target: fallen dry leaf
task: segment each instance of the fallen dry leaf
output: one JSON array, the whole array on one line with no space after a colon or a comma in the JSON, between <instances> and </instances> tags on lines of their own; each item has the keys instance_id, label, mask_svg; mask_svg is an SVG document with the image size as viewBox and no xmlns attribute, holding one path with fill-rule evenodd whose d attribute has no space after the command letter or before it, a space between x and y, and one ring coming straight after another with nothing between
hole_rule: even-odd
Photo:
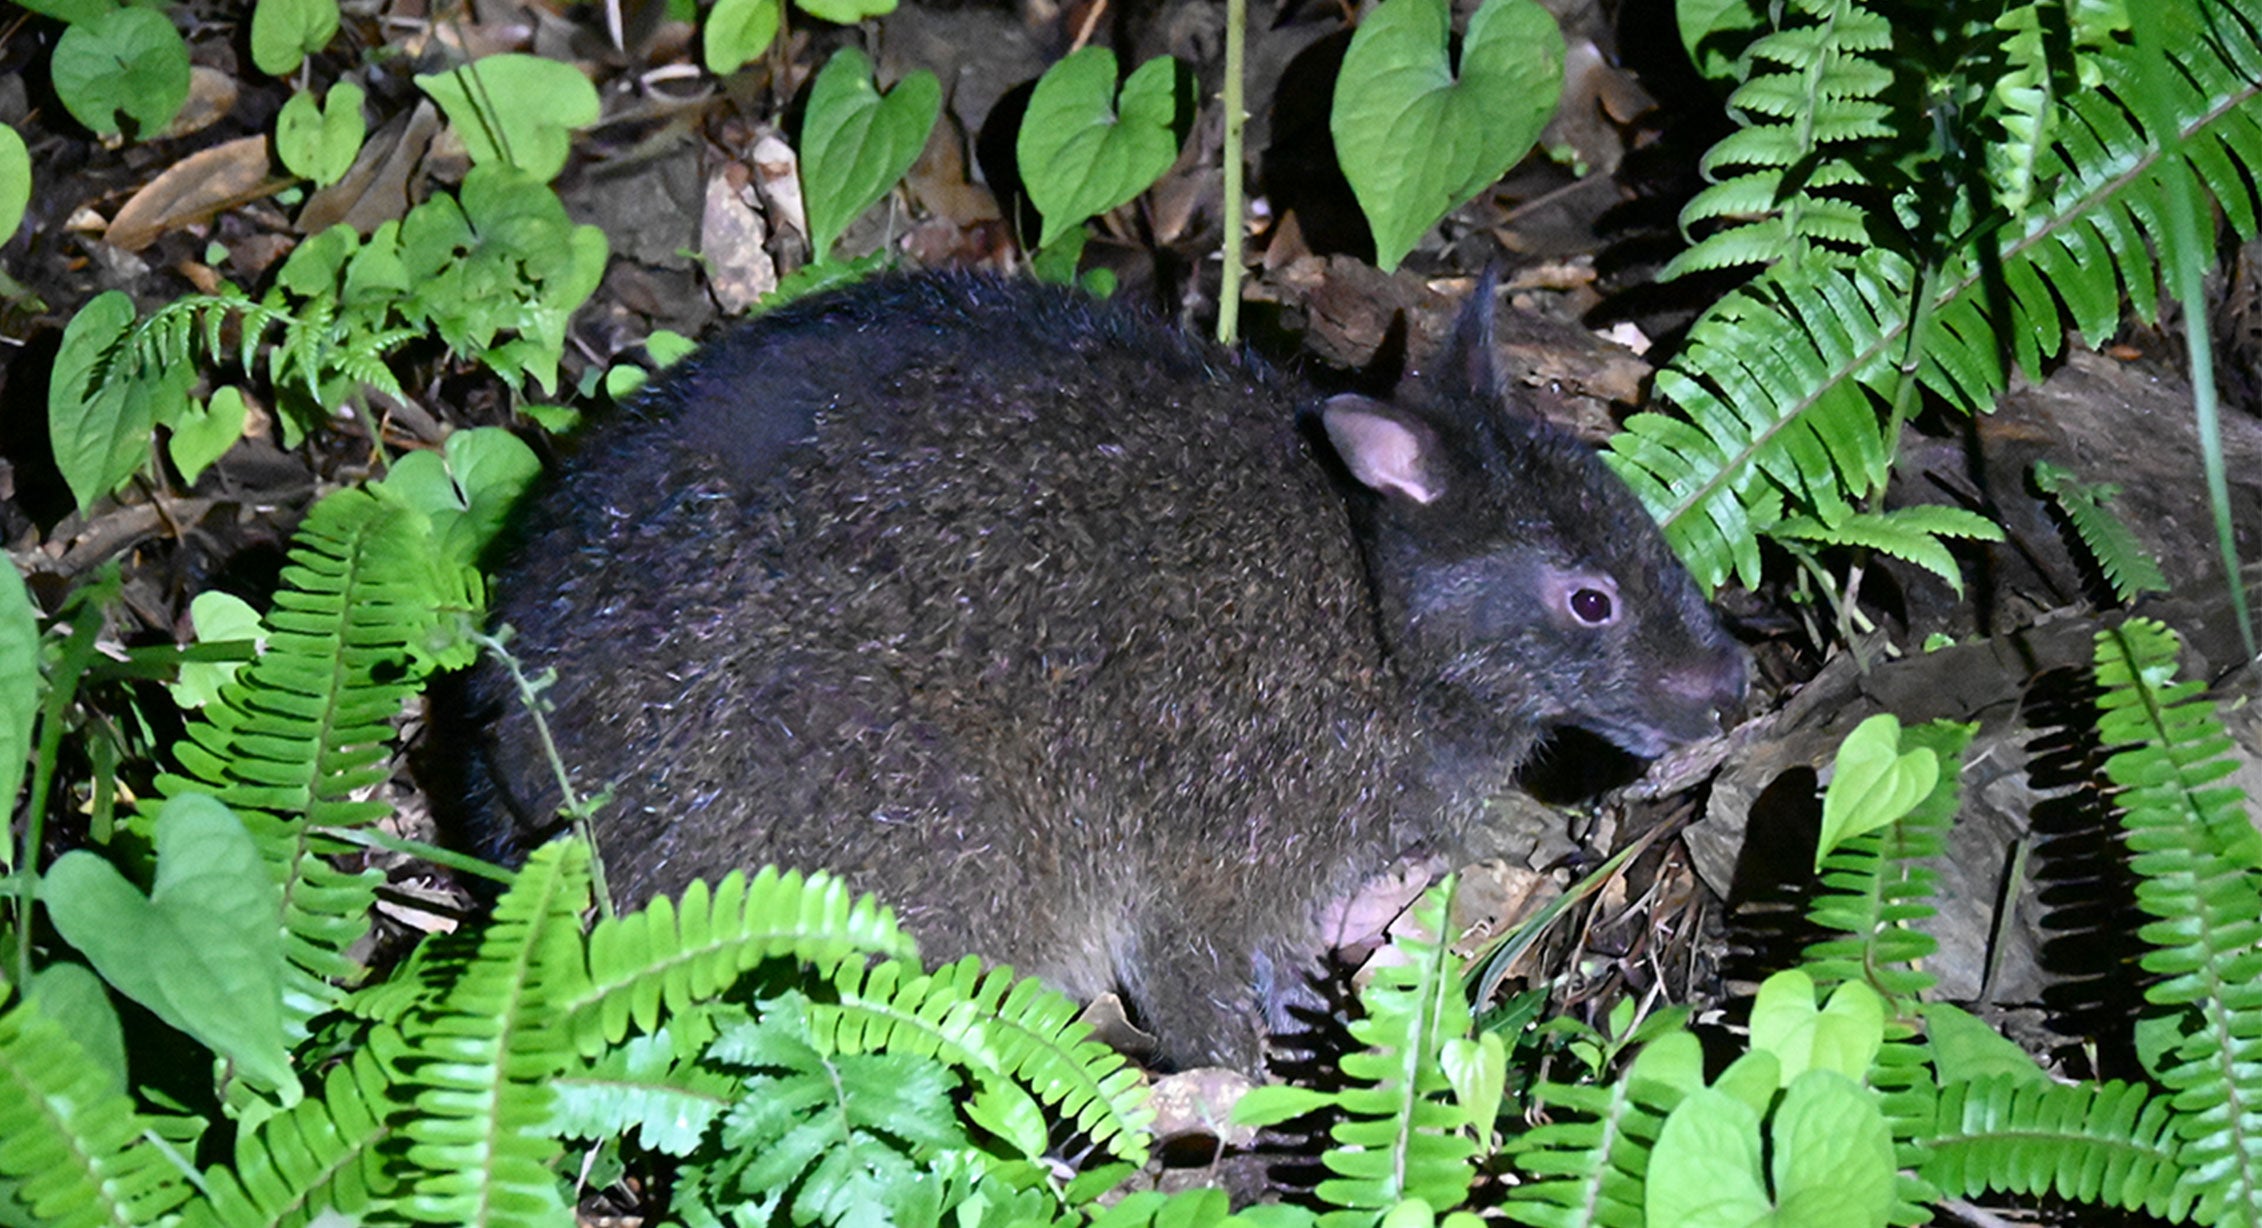
<instances>
[{"instance_id":1,"label":"fallen dry leaf","mask_svg":"<svg viewBox=\"0 0 2262 1228\"><path fill-rule=\"evenodd\" d=\"M161 135L161 139L174 139L200 131L227 115L234 107L240 90L235 78L228 73L203 65L192 65L189 91L183 106Z\"/></svg>"},{"instance_id":2,"label":"fallen dry leaf","mask_svg":"<svg viewBox=\"0 0 2262 1228\"><path fill-rule=\"evenodd\" d=\"M167 169L133 196L113 219L104 237L110 245L128 251L140 251L167 231L207 219L221 211L276 192L293 181L291 177L271 172L265 136L246 136L198 152Z\"/></svg>"},{"instance_id":3,"label":"fallen dry leaf","mask_svg":"<svg viewBox=\"0 0 2262 1228\"><path fill-rule=\"evenodd\" d=\"M413 203L410 184L421 161L442 126L437 109L429 100L421 102L410 113L386 123L367 141L348 173L335 183L312 194L296 221L301 233L314 234L342 222L367 235L383 222L404 217Z\"/></svg>"}]
</instances>

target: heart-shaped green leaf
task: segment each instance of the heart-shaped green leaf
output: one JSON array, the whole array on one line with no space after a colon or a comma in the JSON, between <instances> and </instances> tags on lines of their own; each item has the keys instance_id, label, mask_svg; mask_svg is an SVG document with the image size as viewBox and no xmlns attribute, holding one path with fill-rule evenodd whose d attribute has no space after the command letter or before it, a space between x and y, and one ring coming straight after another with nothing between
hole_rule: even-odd
<instances>
[{"instance_id":1,"label":"heart-shaped green leaf","mask_svg":"<svg viewBox=\"0 0 2262 1228\"><path fill-rule=\"evenodd\" d=\"M0 123L0 244L5 244L18 228L30 197L31 169L27 149L19 134L10 126Z\"/></svg>"},{"instance_id":2,"label":"heart-shaped green leaf","mask_svg":"<svg viewBox=\"0 0 2262 1228\"><path fill-rule=\"evenodd\" d=\"M1891 1130L1883 1118L1879 1096L1840 1071L1817 1069L1790 1082L1770 1124L1770 1162L1777 1207L1771 1223L1777 1228L1885 1228L1893 1208L1896 1165Z\"/></svg>"},{"instance_id":3,"label":"heart-shaped green leaf","mask_svg":"<svg viewBox=\"0 0 2262 1228\"><path fill-rule=\"evenodd\" d=\"M827 262L841 232L903 177L924 146L940 110L940 84L931 72L917 71L906 75L884 96L874 84L870 61L861 53L850 47L834 54L813 81L801 135L801 175L813 260Z\"/></svg>"},{"instance_id":4,"label":"heart-shaped green leaf","mask_svg":"<svg viewBox=\"0 0 2262 1228\"><path fill-rule=\"evenodd\" d=\"M241 436L247 415L247 408L240 388L230 385L215 389L208 402L201 404L191 398L171 426L167 451L186 483L193 485L208 466L231 448Z\"/></svg>"},{"instance_id":5,"label":"heart-shaped green leaf","mask_svg":"<svg viewBox=\"0 0 2262 1228\"><path fill-rule=\"evenodd\" d=\"M897 6L896 0L797 0L797 7L810 15L835 24L849 25L893 12Z\"/></svg>"},{"instance_id":6,"label":"heart-shaped green leaf","mask_svg":"<svg viewBox=\"0 0 2262 1228\"><path fill-rule=\"evenodd\" d=\"M1938 781L1940 762L1933 752L1922 747L1901 753L1901 724L1892 714L1880 714L1863 721L1840 745L1832 778L1824 794L1822 823L1815 865L1845 841L1901 819L1930 794Z\"/></svg>"},{"instance_id":7,"label":"heart-shaped green leaf","mask_svg":"<svg viewBox=\"0 0 2262 1228\"><path fill-rule=\"evenodd\" d=\"M250 42L254 65L271 76L283 76L297 71L307 55L321 50L338 31L340 16L337 0L257 0L251 21Z\"/></svg>"},{"instance_id":8,"label":"heart-shaped green leaf","mask_svg":"<svg viewBox=\"0 0 2262 1228\"><path fill-rule=\"evenodd\" d=\"M187 99L191 67L185 42L163 11L128 5L70 25L57 42L49 62L50 79L56 93L75 119L100 136L120 132L116 114L123 111L136 124L138 137L152 137L166 127Z\"/></svg>"},{"instance_id":9,"label":"heart-shaped green leaf","mask_svg":"<svg viewBox=\"0 0 2262 1228\"><path fill-rule=\"evenodd\" d=\"M1856 1078L1864 1076L1883 1042L1886 1007L1876 992L1860 982L1846 982L1833 991L1826 1005L1816 1008L1814 982L1806 973L1792 968L1764 980L1755 999L1750 1022L1752 1049L1771 1053L1778 1059L1780 1084L1786 1086L1811 1068L1825 1068Z\"/></svg>"},{"instance_id":10,"label":"heart-shaped green leaf","mask_svg":"<svg viewBox=\"0 0 2262 1228\"><path fill-rule=\"evenodd\" d=\"M277 154L288 169L325 187L343 177L357 157L366 134L366 123L362 113L363 91L350 81L340 81L329 91L326 107L318 103L311 92L296 92L278 115L275 142Z\"/></svg>"},{"instance_id":11,"label":"heart-shaped green leaf","mask_svg":"<svg viewBox=\"0 0 2262 1228\"><path fill-rule=\"evenodd\" d=\"M532 449L506 429L489 427L460 430L450 435L441 452L419 451L405 455L393 465L385 478L370 488L382 497L414 508L427 516L443 558L466 567L473 565L523 491L542 470Z\"/></svg>"},{"instance_id":12,"label":"heart-shaped green leaf","mask_svg":"<svg viewBox=\"0 0 2262 1228\"><path fill-rule=\"evenodd\" d=\"M1553 17L1532 0L1486 0L1469 22L1456 81L1448 56L1449 13L1446 0L1385 0L1361 24L1348 49L1336 86L1331 122L1338 160L1373 230L1378 265L1393 270L1429 227L1506 172L1530 147L1555 108L1561 88L1565 47Z\"/></svg>"},{"instance_id":13,"label":"heart-shaped green leaf","mask_svg":"<svg viewBox=\"0 0 2262 1228\"><path fill-rule=\"evenodd\" d=\"M703 60L709 72L719 76L727 75L763 53L775 38L780 26L782 0L716 0L702 28Z\"/></svg>"},{"instance_id":14,"label":"heart-shaped green leaf","mask_svg":"<svg viewBox=\"0 0 2262 1228\"><path fill-rule=\"evenodd\" d=\"M147 458L155 423L180 418L195 371L191 363L174 364L164 370L119 374L119 366L133 363L131 354L115 353L136 321L132 301L121 291L106 291L84 305L67 326L49 378L49 426L53 454L82 511L129 478Z\"/></svg>"},{"instance_id":15,"label":"heart-shaped green leaf","mask_svg":"<svg viewBox=\"0 0 2262 1228\"><path fill-rule=\"evenodd\" d=\"M1754 1000L1749 1021L1751 1050L1779 1054L1791 1046L1791 1038L1810 1026L1818 1011L1815 999L1815 986L1811 976L1799 969L1792 968L1774 974L1763 981Z\"/></svg>"},{"instance_id":16,"label":"heart-shaped green leaf","mask_svg":"<svg viewBox=\"0 0 2262 1228\"><path fill-rule=\"evenodd\" d=\"M72 851L60 858L43 878L40 895L58 932L85 955L112 986L231 1062L251 1080L272 1090L298 1086L284 1040L281 1001L284 955L277 889L247 828L226 806L206 796L186 795L168 800L155 821L155 887L146 898L107 861L88 851Z\"/></svg>"},{"instance_id":17,"label":"heart-shaped green leaf","mask_svg":"<svg viewBox=\"0 0 2262 1228\"><path fill-rule=\"evenodd\" d=\"M1646 1172L1644 1219L1653 1228L1746 1228L1765 1217L1773 1207L1765 1184L1760 1117L1747 1104L1721 1091L1705 1087L1688 1095L1670 1112L1652 1150Z\"/></svg>"},{"instance_id":18,"label":"heart-shaped green leaf","mask_svg":"<svg viewBox=\"0 0 2262 1228\"><path fill-rule=\"evenodd\" d=\"M199 593L190 603L191 622L199 645L239 643L257 644L265 628L258 611L237 596L214 589ZM217 701L221 688L231 681L245 662L183 661L168 691L184 709L200 708Z\"/></svg>"},{"instance_id":19,"label":"heart-shaped green leaf","mask_svg":"<svg viewBox=\"0 0 2262 1228\"><path fill-rule=\"evenodd\" d=\"M1143 63L1117 90L1117 60L1112 50L1090 46L1052 65L1035 87L1017 137L1017 164L1031 199L1045 220L1038 247L1050 247L1062 234L1088 218L1124 204L1153 184L1177 158L1177 64L1167 55Z\"/></svg>"},{"instance_id":20,"label":"heart-shaped green leaf","mask_svg":"<svg viewBox=\"0 0 2262 1228\"><path fill-rule=\"evenodd\" d=\"M531 55L512 53L486 57L444 74L417 76L417 84L441 105L475 163L508 165L545 184L562 170L570 149L571 129L592 123L599 115L599 99L588 78L570 64Z\"/></svg>"}]
</instances>

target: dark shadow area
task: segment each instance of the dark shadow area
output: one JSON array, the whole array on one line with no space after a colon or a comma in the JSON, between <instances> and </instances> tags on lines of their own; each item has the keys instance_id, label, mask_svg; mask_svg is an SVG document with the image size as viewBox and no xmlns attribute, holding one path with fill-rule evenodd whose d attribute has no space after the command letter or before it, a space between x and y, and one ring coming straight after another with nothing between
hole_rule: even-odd
<instances>
[{"instance_id":1,"label":"dark shadow area","mask_svg":"<svg viewBox=\"0 0 2262 1228\"><path fill-rule=\"evenodd\" d=\"M2024 721L2038 732L2029 746L2030 791L2041 798L2030 811L2034 893L2042 912L2041 964L2050 982L2042 997L2053 1028L2065 1036L2089 1038L2096 1056L2096 1078L2144 1078L2133 1047L2132 1023L2146 1013L2143 992L2153 979L2136 964L2148 947L2136 938L2135 881L2102 768L2107 751L2098 741L2095 726L2099 690L2087 669L2057 669L2040 675L2024 701Z\"/></svg>"},{"instance_id":2,"label":"dark shadow area","mask_svg":"<svg viewBox=\"0 0 2262 1228\"><path fill-rule=\"evenodd\" d=\"M1753 802L1726 904L1729 949L1721 962L1724 979L1756 982L1801 962L1805 948L1823 935L1806 918L1819 887L1812 865L1822 813L1817 774L1812 768L1797 767L1778 775Z\"/></svg>"}]
</instances>

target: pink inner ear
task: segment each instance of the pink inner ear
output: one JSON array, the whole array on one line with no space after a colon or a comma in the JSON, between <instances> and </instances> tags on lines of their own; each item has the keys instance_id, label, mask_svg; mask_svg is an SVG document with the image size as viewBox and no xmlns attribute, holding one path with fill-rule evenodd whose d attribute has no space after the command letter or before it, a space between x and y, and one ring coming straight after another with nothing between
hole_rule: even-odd
<instances>
[{"instance_id":1,"label":"pink inner ear","mask_svg":"<svg viewBox=\"0 0 2262 1228\"><path fill-rule=\"evenodd\" d=\"M1322 411L1322 419L1332 445L1355 479L1380 493L1401 495L1423 504L1433 502L1443 491L1432 475L1425 453L1430 443L1427 432L1394 417L1353 406L1373 404L1364 398L1346 395L1333 398Z\"/></svg>"}]
</instances>

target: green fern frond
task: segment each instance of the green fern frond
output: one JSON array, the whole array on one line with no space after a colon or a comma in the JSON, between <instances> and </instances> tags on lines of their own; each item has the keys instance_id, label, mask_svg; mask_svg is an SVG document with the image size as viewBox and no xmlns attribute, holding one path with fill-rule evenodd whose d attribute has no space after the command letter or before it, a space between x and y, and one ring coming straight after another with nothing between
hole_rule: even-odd
<instances>
[{"instance_id":1,"label":"green fern frond","mask_svg":"<svg viewBox=\"0 0 2262 1228\"><path fill-rule=\"evenodd\" d=\"M2168 592L2168 583L2157 561L2141 546L2130 529L2108 506L2121 490L2117 485L2084 483L2069 471L2046 461L2036 461L2031 472L2038 489L2055 499L2121 602L2130 603L2145 592Z\"/></svg>"},{"instance_id":2,"label":"green fern frond","mask_svg":"<svg viewBox=\"0 0 2262 1228\"><path fill-rule=\"evenodd\" d=\"M812 1032L806 999L794 995L767 1005L762 1019L728 1027L707 1052L709 1062L748 1073L720 1132L721 1156L713 1163L690 1166L675 1209L682 1214L687 1191L700 1203L726 1207L749 1202L785 1203L795 1224L853 1223L874 1228L937 1222L950 1207L939 1204L929 1167L939 1158L972 1146L953 1103L959 1079L945 1064L911 1052L845 1052L827 1049Z\"/></svg>"},{"instance_id":3,"label":"green fern frond","mask_svg":"<svg viewBox=\"0 0 2262 1228\"><path fill-rule=\"evenodd\" d=\"M1921 966L1937 947L1936 941L1916 926L1933 915L1938 873L1928 863L1945 853L1946 835L1960 806L1960 775L1956 769L1976 727L1940 721L1902 730L1901 751L1922 749L1938 757L1941 769L1931 793L1904 817L1886 827L1845 841L1824 860L1819 890L1808 916L1815 926L1849 935L1821 940L1806 948L1804 968L1821 985L1848 980L1863 980L1902 1007L1911 1003L1937 980Z\"/></svg>"},{"instance_id":4,"label":"green fern frond","mask_svg":"<svg viewBox=\"0 0 2262 1228\"><path fill-rule=\"evenodd\" d=\"M94 388L108 381L137 378L142 371L204 362L234 361L247 372L253 371L260 345L273 332L281 337L269 354L269 372L278 386L294 376L312 396L324 382L346 372L343 364L350 361L368 372L371 359L378 363L370 379L357 374L350 377L402 400L404 395L395 377L381 365L383 357L423 332L419 330L396 330L353 339L352 346L338 344L348 336L339 326L336 300L322 295L307 300L295 314L273 293L264 301L252 299L230 285L213 293L184 296L161 307L135 328L117 354L117 364L97 369ZM224 345L224 330L230 318L238 319L238 346L232 355Z\"/></svg>"},{"instance_id":5,"label":"green fern frond","mask_svg":"<svg viewBox=\"0 0 2262 1228\"><path fill-rule=\"evenodd\" d=\"M409 1190L398 1206L408 1217L426 1223L480 1226L572 1222L548 1164L559 1150L550 1136L554 1095L548 1081L570 1066L575 1056L569 1031L557 1025L556 991L580 977L580 913L590 902L587 846L571 840L547 844L530 857L479 939L475 956L461 965L444 999L412 1015L404 1030L415 1048L401 1060L404 1074L418 1088L406 1126Z\"/></svg>"},{"instance_id":6,"label":"green fern frond","mask_svg":"<svg viewBox=\"0 0 2262 1228\"><path fill-rule=\"evenodd\" d=\"M844 962L875 958L915 958L916 944L898 927L892 911L869 896L857 896L834 876L764 868L752 878L733 870L712 891L703 880L693 882L679 901L662 896L635 913L601 921L589 936L586 977L557 999L556 1005L584 1056L626 1036L632 1022L638 1031L651 1032L659 1026L663 1007L674 1013L714 998L756 963L773 958L794 958L813 966L823 976Z\"/></svg>"},{"instance_id":7,"label":"green fern frond","mask_svg":"<svg viewBox=\"0 0 2262 1228\"><path fill-rule=\"evenodd\" d=\"M1928 1049L1910 1024L1919 998L1937 982L1923 966L1938 947L1935 939L1918 927L1933 915L1938 876L1932 864L1946 853L1946 838L1960 807L1961 780L1958 768L1977 726L1937 721L1902 729L1895 751L1903 755L1920 750L1936 758L1939 768L1931 791L1895 822L1840 843L1825 859L1809 920L1818 927L1843 933L1808 945L1801 966L1818 985L1850 980L1865 983L1887 1000L1886 1036L1865 1078L1879 1096L1879 1108L1892 1134L1900 1168L1890 1222L1911 1225L1929 1222L1928 1204L1936 1200L1936 1191L1911 1173L1926 1161L1929 1132L1936 1115L1936 1080Z\"/></svg>"},{"instance_id":8,"label":"green fern frond","mask_svg":"<svg viewBox=\"0 0 2262 1228\"><path fill-rule=\"evenodd\" d=\"M1776 30L1754 41L1743 61L1752 73L1729 99L1729 111L1748 124L1714 146L1702 159L1701 171L1715 182L1691 200L1680 217L1685 230L1722 218L1732 223L1681 253L1661 274L1668 279L1689 271L1851 253L1868 245L1870 227L1865 208L1837 192L1866 186L1867 175L1842 155L1845 145L1888 136L1890 108L1878 100L1893 83L1893 74L1870 57L1892 46L1891 29L1883 16L1866 10L1859 0L1791 0Z\"/></svg>"},{"instance_id":9,"label":"green fern frond","mask_svg":"<svg viewBox=\"0 0 2262 1228\"><path fill-rule=\"evenodd\" d=\"M1878 1095L1878 1107L1890 1130L1899 1167L1889 1222L1909 1228L1934 1222L1931 1208L1940 1200L1940 1191L1921 1171L1930 1158L1932 1126L1937 1119L1938 1081L1931 1048L1904 1020L1888 1020L1888 1037L1873 1061L1866 1081Z\"/></svg>"},{"instance_id":10,"label":"green fern frond","mask_svg":"<svg viewBox=\"0 0 2262 1228\"><path fill-rule=\"evenodd\" d=\"M1349 1025L1358 1049L1344 1056L1340 1065L1349 1085L1334 1097L1345 1118L1329 1130L1334 1143L1321 1159L1335 1176L1320 1182L1315 1192L1332 1206L1382 1211L1415 1197L1434 1207L1455 1207L1466 1201L1474 1175L1472 1128L1489 1127L1498 1104L1463 1104L1438 1057L1454 1042L1468 1044L1473 1020L1462 986L1463 962L1451 949L1446 922L1459 880L1450 878L1425 894L1412 912L1417 932L1399 935L1393 944L1406 961L1372 968L1372 979L1360 995L1365 1016Z\"/></svg>"},{"instance_id":11,"label":"green fern frond","mask_svg":"<svg viewBox=\"0 0 2262 1228\"><path fill-rule=\"evenodd\" d=\"M2191 173L2241 238L2255 233L2253 187L2262 176L2262 8L2256 0L2159 0L2145 9L2177 59L2168 99L2150 98L2132 46L2108 43L2082 62L2103 88L2077 90L2060 100L2049 147L2037 159L2037 188L2026 212L1977 231L1927 280L1901 256L1881 248L1859 254L1840 268L1781 263L1720 304L1691 330L1688 347L1657 379L1657 393L1687 420L1637 414L1613 445L1613 465L1636 487L1702 583L1715 587L1733 573L1752 584L1759 576L1758 542L1791 510L1829 522L1839 506L1868 497L1884 477L1882 464L1857 463L1859 457L1886 456L1870 394L1891 402L1903 358L1923 386L1967 410L1989 406L2008 382L2004 351L2031 377L2061 349L2068 324L2093 346L2118 325L2124 293L2141 318L2157 318L2158 292L2151 245L2184 256L2161 221L2163 198ZM1987 272L2000 267L2009 309L1998 319ZM2174 129L2150 132L2140 118L2157 101ZM1920 280L1929 289L1924 311L1914 311ZM1911 348L1912 320L1930 321ZM2084 6L2086 29L2098 28L2092 6Z\"/></svg>"},{"instance_id":12,"label":"green fern frond","mask_svg":"<svg viewBox=\"0 0 2262 1228\"><path fill-rule=\"evenodd\" d=\"M1636 414L1613 441L1606 461L1642 498L1700 584L1714 589L1734 574L1755 585L1760 577L1759 539L1783 521L1787 501L1827 518L1844 519L1850 504L1883 485L1891 454L1865 386L1883 387L1895 377L1893 346L1914 273L1904 260L1878 249L1844 269L1785 264L1726 297L1693 327L1684 350L1655 380L1658 397L1680 409L1686 420L1655 412Z\"/></svg>"},{"instance_id":13,"label":"green fern frond","mask_svg":"<svg viewBox=\"0 0 2262 1228\"><path fill-rule=\"evenodd\" d=\"M715 1035L715 1026L699 1010L672 1018L668 1026L612 1046L581 1069L568 1071L551 1081L556 1093L555 1133L563 1137L599 1140L636 1134L642 1147L665 1155L688 1156L698 1147L713 1122L733 1104L736 1081L697 1060Z\"/></svg>"},{"instance_id":14,"label":"green fern frond","mask_svg":"<svg viewBox=\"0 0 2262 1228\"><path fill-rule=\"evenodd\" d=\"M152 1138L150 1128L105 1070L61 1027L34 1004L20 1000L0 1016L0 1176L14 1182L14 1195L40 1222L60 1228L156 1224L188 1195L190 1188L181 1169Z\"/></svg>"},{"instance_id":15,"label":"green fern frond","mask_svg":"<svg viewBox=\"0 0 2262 1228\"><path fill-rule=\"evenodd\" d=\"M415 689L408 665L412 649L435 619L431 553L413 513L360 490L341 490L317 503L299 530L266 626L266 650L241 670L174 749L188 776L161 776L163 791L205 790L234 807L303 817L319 827L358 827L389 812L383 803L355 798L388 775L383 761L392 719Z\"/></svg>"},{"instance_id":16,"label":"green fern frond","mask_svg":"<svg viewBox=\"0 0 2262 1228\"><path fill-rule=\"evenodd\" d=\"M1622 1078L1605 1085L1538 1084L1532 1091L1534 1110L1544 1123L1513 1139L1506 1153L1529 1179L1509 1188L1501 1210L1509 1219L1538 1228L1637 1228L1645 1222L1644 1181L1649 1161L1667 1117L1693 1087L1703 1086L1703 1059L1698 1041L1688 1032L1672 1032L1645 1047Z\"/></svg>"},{"instance_id":17,"label":"green fern frond","mask_svg":"<svg viewBox=\"0 0 2262 1228\"><path fill-rule=\"evenodd\" d=\"M344 490L317 502L298 532L266 625L266 647L188 724L174 751L185 775L160 775L160 793L208 792L234 807L250 827L282 888L280 923L287 932L291 974L286 1006L294 1029L338 1000L331 982L351 977L356 969L346 953L366 932L378 871L341 872L325 858L351 850L322 831L370 824L390 810L367 796L387 775L392 721L416 688L409 662L436 617L436 579L428 532L414 513L359 490Z\"/></svg>"},{"instance_id":18,"label":"green fern frond","mask_svg":"<svg viewBox=\"0 0 2262 1228\"><path fill-rule=\"evenodd\" d=\"M2099 735L2103 744L2126 747L2107 758L2106 773L2117 784L2139 908L2159 919L2139 929L2139 937L2156 948L2140 962L2161 980L2146 991L2149 1002L2178 1011L2178 1041L2157 1060L2156 1076L2174 1093L2175 1127L2186 1143L2182 1158L2191 1188L2200 1192L2199 1218L2211 1222L2229 1215L2244 1223L2262 1222L2262 1067L2252 1057L2262 1046L2262 841L2246 813L2244 792L2224 780L2236 770L2228 739L2198 683L2173 681L2178 642L2164 624L2134 619L2098 634L2095 665L2101 687Z\"/></svg>"},{"instance_id":19,"label":"green fern frond","mask_svg":"<svg viewBox=\"0 0 2262 1228\"><path fill-rule=\"evenodd\" d=\"M367 1047L328 1072L323 1093L273 1117L238 1138L233 1163L205 1171L204 1194L183 1207L183 1228L299 1228L329 1215L358 1220L390 1198L394 1180L380 1150L395 1136L390 1118L397 1108L381 1063Z\"/></svg>"},{"instance_id":20,"label":"green fern frond","mask_svg":"<svg viewBox=\"0 0 2262 1228\"><path fill-rule=\"evenodd\" d=\"M1996 199L2007 211L2021 212L2031 199L2042 153L2049 145L2058 111L2055 74L2051 71L2043 7L2035 4L2010 5L1996 20L1995 26L2004 36L2002 47L2006 67L1992 90L2003 139L1989 144L1986 151L1990 182Z\"/></svg>"},{"instance_id":21,"label":"green fern frond","mask_svg":"<svg viewBox=\"0 0 2262 1228\"><path fill-rule=\"evenodd\" d=\"M2192 1200L2188 1188L2179 1189L2180 1168L2168 1099L2151 1095L2143 1086L2118 1082L2067 1085L2030 1077L2001 1075L1943 1086L1929 1135L1929 1155L1922 1174L1938 1188L1960 1198L1992 1193L2051 1194L2080 1203L2109 1205L2171 1219L2185 1218Z\"/></svg>"},{"instance_id":22,"label":"green fern frond","mask_svg":"<svg viewBox=\"0 0 2262 1228\"><path fill-rule=\"evenodd\" d=\"M970 1112L988 1129L1032 1157L1044 1150L1047 1132L1039 1102L1073 1123L1094 1142L1129 1162L1144 1162L1151 1111L1146 1104L1146 1086L1120 1055L1094 1039L1073 1002L1031 978L1016 978L1009 967L986 971L971 956L926 975L906 961L844 967L832 977L838 1003L811 1005L810 1023L819 1043L843 1053L889 1050L937 1056L966 1068L977 1080Z\"/></svg>"},{"instance_id":23,"label":"green fern frond","mask_svg":"<svg viewBox=\"0 0 2262 1228\"><path fill-rule=\"evenodd\" d=\"M1937 505L1914 505L1877 512L1846 512L1832 522L1805 515L1787 516L1770 531L1777 538L1825 545L1862 547L1909 561L1940 577L1960 598L1963 588L1960 569L1942 538L2001 542L2003 531L1984 517L1960 508Z\"/></svg>"}]
</instances>

